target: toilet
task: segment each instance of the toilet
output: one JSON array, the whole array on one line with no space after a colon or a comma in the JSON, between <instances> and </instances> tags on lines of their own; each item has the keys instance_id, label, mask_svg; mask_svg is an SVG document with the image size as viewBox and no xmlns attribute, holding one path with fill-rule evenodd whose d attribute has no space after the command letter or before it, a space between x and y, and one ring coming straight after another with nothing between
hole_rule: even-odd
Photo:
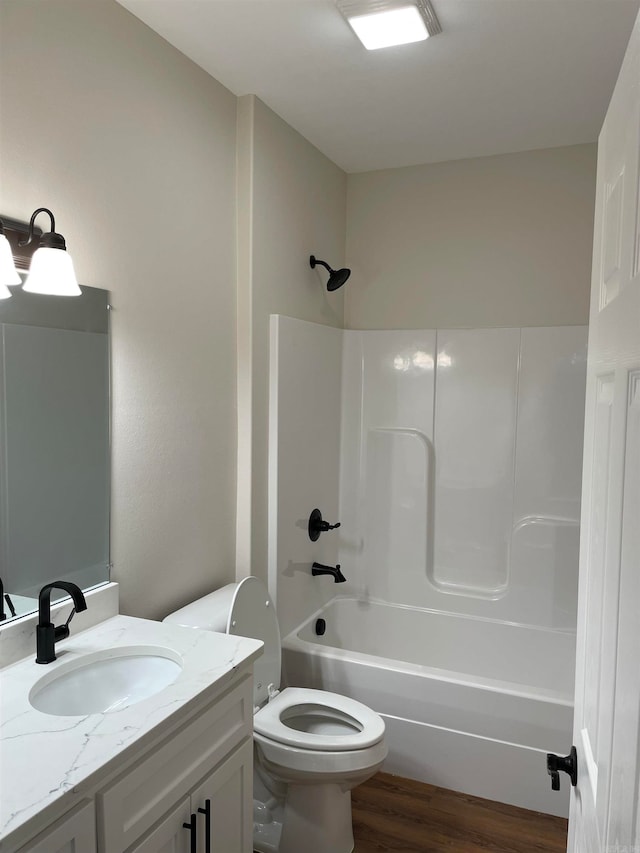
<instances>
[{"instance_id":1,"label":"toilet","mask_svg":"<svg viewBox=\"0 0 640 853\"><path fill-rule=\"evenodd\" d=\"M165 621L181 626L222 632L263 640L264 652L254 665L254 850L260 853L352 853L354 846L351 813L351 789L373 775L381 766L387 754L384 723L380 716L362 703L328 691L291 687L280 690L281 666L280 632L274 606L265 585L254 576L228 585L167 616Z\"/></svg>"}]
</instances>

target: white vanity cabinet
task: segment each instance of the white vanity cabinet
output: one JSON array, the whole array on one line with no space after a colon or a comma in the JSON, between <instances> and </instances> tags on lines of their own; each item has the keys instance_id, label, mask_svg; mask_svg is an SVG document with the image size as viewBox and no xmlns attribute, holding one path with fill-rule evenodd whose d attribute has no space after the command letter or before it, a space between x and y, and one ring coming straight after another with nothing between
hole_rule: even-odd
<instances>
[{"instance_id":1,"label":"white vanity cabinet","mask_svg":"<svg viewBox=\"0 0 640 853\"><path fill-rule=\"evenodd\" d=\"M95 812L94 803L90 801L85 801L54 823L27 845L21 848L19 853L96 853Z\"/></svg>"},{"instance_id":2,"label":"white vanity cabinet","mask_svg":"<svg viewBox=\"0 0 640 853\"><path fill-rule=\"evenodd\" d=\"M190 808L190 801L188 797L168 814L154 829L150 831L140 843L131 848L130 853L190 853L190 840L184 827L185 822L189 822Z\"/></svg>"},{"instance_id":3,"label":"white vanity cabinet","mask_svg":"<svg viewBox=\"0 0 640 853\"><path fill-rule=\"evenodd\" d=\"M247 741L216 770L205 779L192 795L192 810L197 816L198 820L203 819L203 833L198 829L198 840L197 853L229 853L233 851L253 851L253 739ZM207 830L206 822L207 812L209 816L209 825Z\"/></svg>"},{"instance_id":4,"label":"white vanity cabinet","mask_svg":"<svg viewBox=\"0 0 640 853\"><path fill-rule=\"evenodd\" d=\"M128 853L234 853L249 853L252 849L252 741L248 739L229 758L198 785L189 798L185 799L163 819L138 843L133 846Z\"/></svg>"},{"instance_id":5,"label":"white vanity cabinet","mask_svg":"<svg viewBox=\"0 0 640 853\"><path fill-rule=\"evenodd\" d=\"M189 723L151 750L113 782L97 792L96 798L98 853L162 853L166 851L208 853L214 852L213 838L224 838L226 833L236 841L230 846L220 848L220 853L243 853L251 851L252 807L252 679L247 677ZM208 848L206 842L207 800L211 827ZM186 829L182 824L191 822L192 830Z\"/></svg>"},{"instance_id":6,"label":"white vanity cabinet","mask_svg":"<svg viewBox=\"0 0 640 853\"><path fill-rule=\"evenodd\" d=\"M0 670L0 853L251 853L253 824L253 662L262 654L262 643L255 640L116 615L66 640L59 657L44 674L31 655ZM108 657L159 653L180 663L180 672L175 680L143 699L120 708L75 717L44 713L30 703L33 688L43 677L55 682L57 669L79 668L107 649ZM193 821L194 831L183 827Z\"/></svg>"},{"instance_id":7,"label":"white vanity cabinet","mask_svg":"<svg viewBox=\"0 0 640 853\"><path fill-rule=\"evenodd\" d=\"M252 853L253 695L251 672L245 670L221 696L183 724L130 758L119 776L112 773L95 786L91 795L21 848L16 853L174 853Z\"/></svg>"}]
</instances>

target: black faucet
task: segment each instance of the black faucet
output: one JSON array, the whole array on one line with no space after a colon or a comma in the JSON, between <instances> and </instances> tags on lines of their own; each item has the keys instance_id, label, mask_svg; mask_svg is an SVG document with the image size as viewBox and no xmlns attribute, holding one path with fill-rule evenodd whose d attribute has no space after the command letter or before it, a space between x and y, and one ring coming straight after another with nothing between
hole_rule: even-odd
<instances>
[{"instance_id":1,"label":"black faucet","mask_svg":"<svg viewBox=\"0 0 640 853\"><path fill-rule=\"evenodd\" d=\"M72 582L60 581L55 581L42 587L39 594L39 622L36 630L37 652L36 663L43 664L48 664L56 659L55 650L55 643L59 640L67 638L70 634L69 624L76 612L81 612L87 609L86 600L80 588ZM74 606L65 624L57 627L51 622L50 607L51 590L55 588L60 589L67 592L72 598Z\"/></svg>"},{"instance_id":2,"label":"black faucet","mask_svg":"<svg viewBox=\"0 0 640 853\"><path fill-rule=\"evenodd\" d=\"M338 564L334 567L332 566L328 566L314 562L312 565L312 576L325 575L332 575L334 579L334 582L339 583L346 582L346 579L340 570L340 564Z\"/></svg>"},{"instance_id":3,"label":"black faucet","mask_svg":"<svg viewBox=\"0 0 640 853\"><path fill-rule=\"evenodd\" d=\"M12 617L16 617L16 611L9 594L4 592L4 587L1 577L0 579L0 621L6 621L7 615L4 609L5 602L8 607Z\"/></svg>"}]
</instances>

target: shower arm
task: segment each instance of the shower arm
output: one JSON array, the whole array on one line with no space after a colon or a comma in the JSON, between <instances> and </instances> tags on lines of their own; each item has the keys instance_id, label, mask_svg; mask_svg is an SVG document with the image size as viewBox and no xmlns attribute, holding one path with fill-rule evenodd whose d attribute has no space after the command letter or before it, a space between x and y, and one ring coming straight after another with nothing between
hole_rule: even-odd
<instances>
[{"instance_id":1,"label":"shower arm","mask_svg":"<svg viewBox=\"0 0 640 853\"><path fill-rule=\"evenodd\" d=\"M329 273L333 273L334 271L327 263L323 261L316 258L314 258L313 265L322 265Z\"/></svg>"}]
</instances>

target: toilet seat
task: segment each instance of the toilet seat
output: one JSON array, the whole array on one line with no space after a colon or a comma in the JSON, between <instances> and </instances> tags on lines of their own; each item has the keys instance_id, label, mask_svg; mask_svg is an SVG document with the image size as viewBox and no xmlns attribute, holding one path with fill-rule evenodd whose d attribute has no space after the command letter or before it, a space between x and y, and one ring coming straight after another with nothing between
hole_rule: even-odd
<instances>
[{"instance_id":1,"label":"toilet seat","mask_svg":"<svg viewBox=\"0 0 640 853\"><path fill-rule=\"evenodd\" d=\"M306 750L338 752L365 749L381 741L385 731L384 722L376 713L362 703L344 696L323 690L287 687L254 714L254 730L263 737L275 742ZM318 733L318 729L328 728L332 733ZM310 730L304 730L308 722Z\"/></svg>"},{"instance_id":2,"label":"toilet seat","mask_svg":"<svg viewBox=\"0 0 640 853\"><path fill-rule=\"evenodd\" d=\"M356 780L364 773L363 781L379 768L387 756L388 749L384 739L365 749L338 751L318 751L281 744L254 731L254 740L256 747L256 763L266 768L272 776L288 783L294 782L315 783L326 781L328 776L334 782L349 780L357 784Z\"/></svg>"}]
</instances>

